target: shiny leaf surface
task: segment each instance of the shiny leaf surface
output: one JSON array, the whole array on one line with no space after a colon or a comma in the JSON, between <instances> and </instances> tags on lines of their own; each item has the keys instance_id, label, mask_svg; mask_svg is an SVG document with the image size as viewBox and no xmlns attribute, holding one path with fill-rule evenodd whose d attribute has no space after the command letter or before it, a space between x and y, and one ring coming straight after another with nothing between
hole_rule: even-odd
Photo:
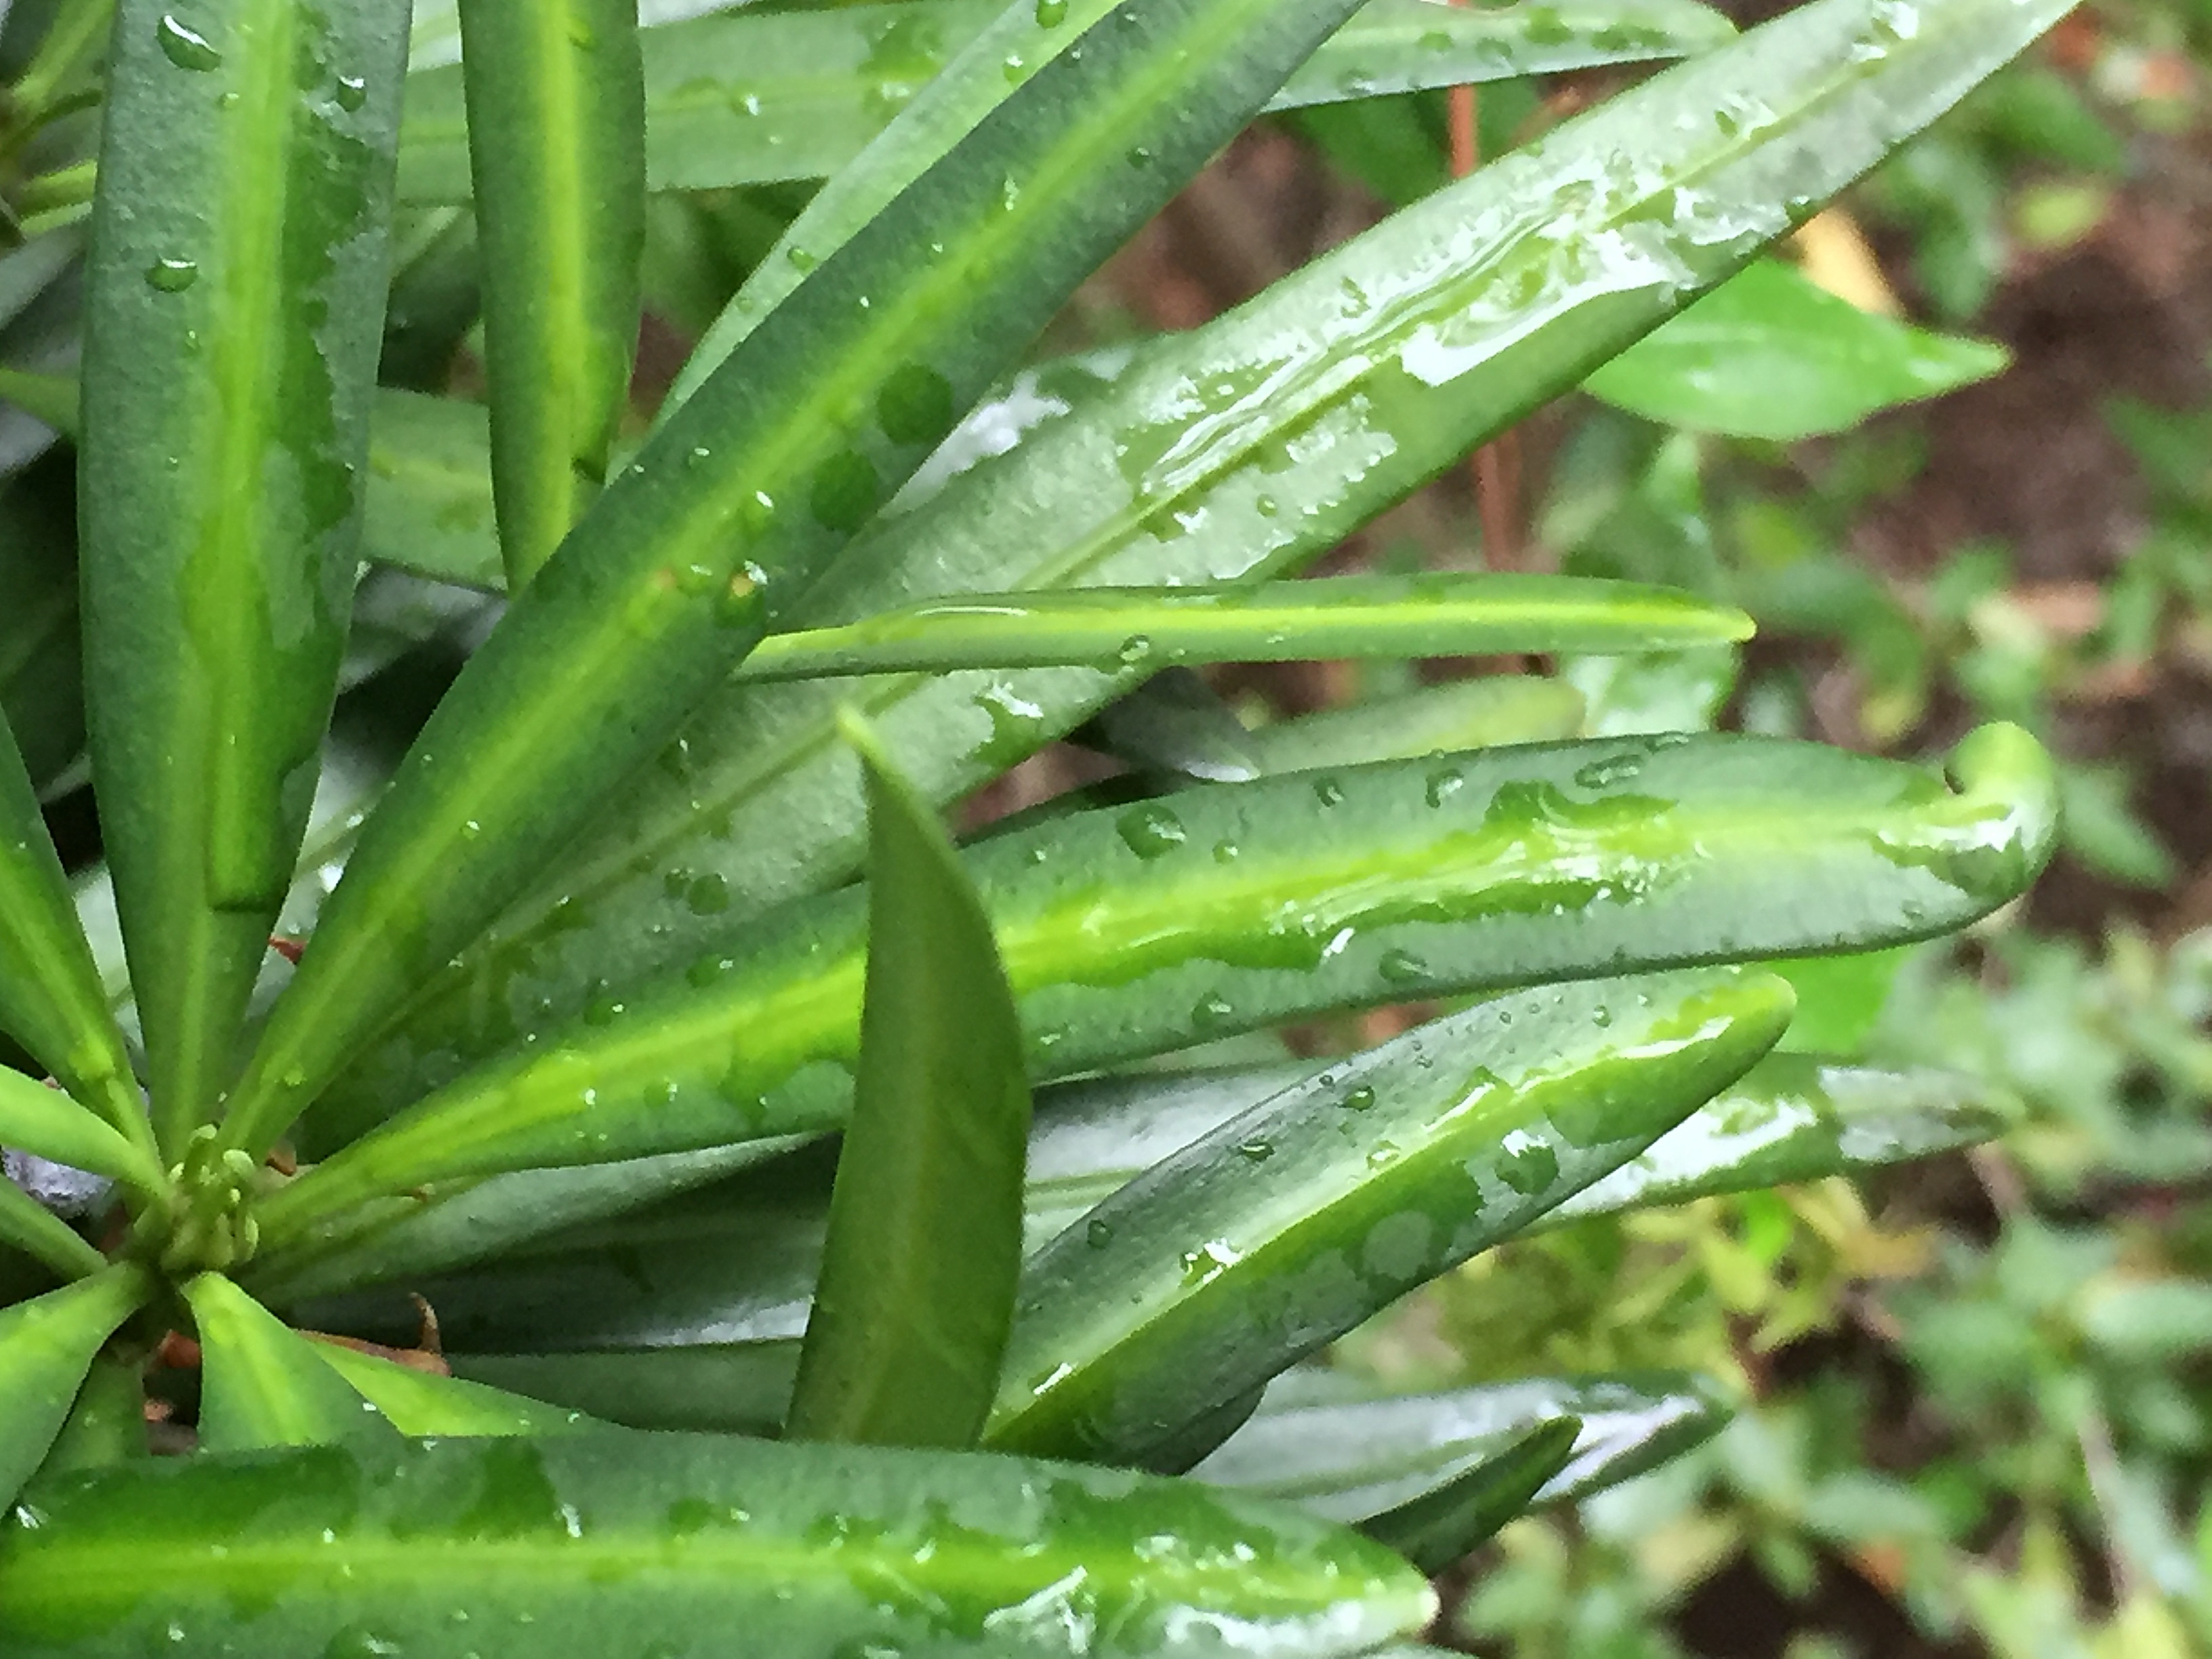
<instances>
[{"instance_id":1,"label":"shiny leaf surface","mask_svg":"<svg viewBox=\"0 0 2212 1659\"><path fill-rule=\"evenodd\" d=\"M959 1448L974 1444L996 1390L1021 1265L1024 1172L1030 1109L1019 1023L987 916L933 810L915 795L866 728L854 721L846 729L868 773L871 828L868 950L854 1104L840 1150L813 1308L807 1325L787 1434L795 1438Z\"/></svg>"},{"instance_id":2,"label":"shiny leaf surface","mask_svg":"<svg viewBox=\"0 0 2212 1659\"><path fill-rule=\"evenodd\" d=\"M1290 1659L1353 1654L1425 1624L1435 1603L1419 1575L1376 1545L1285 1508L1121 1474L962 1455L603 1432L543 1440L461 1440L165 1461L137 1470L70 1477L42 1489L34 1525L20 1512L0 1525L0 1643L15 1659L207 1659L248 1648L262 1659L307 1659L382 1646L419 1659L568 1659L725 1644L740 1629L747 1648L790 1659L830 1659L874 1646L960 1654L1135 1659L1249 1650Z\"/></svg>"},{"instance_id":3,"label":"shiny leaf surface","mask_svg":"<svg viewBox=\"0 0 2212 1659\"><path fill-rule=\"evenodd\" d=\"M493 477L507 587L520 592L600 489L623 414L638 329L646 188L646 113L635 0L465 0L459 9L465 49L462 72L470 133L469 163L479 246Z\"/></svg>"},{"instance_id":4,"label":"shiny leaf surface","mask_svg":"<svg viewBox=\"0 0 2212 1659\"><path fill-rule=\"evenodd\" d=\"M370 1404L318 1356L318 1346L295 1333L221 1274L203 1273L179 1287L191 1310L203 1354L198 1443L205 1452L220 1453L270 1448L376 1443L393 1438L394 1430Z\"/></svg>"},{"instance_id":5,"label":"shiny leaf surface","mask_svg":"<svg viewBox=\"0 0 2212 1659\"><path fill-rule=\"evenodd\" d=\"M1560 577L1439 573L1410 577L1351 576L1212 589L1073 589L941 599L835 628L769 635L738 669L740 678L757 680L1003 667L1107 665L1129 668L1329 658L1404 657L1638 649L1749 637L1752 623L1742 613L1670 589Z\"/></svg>"},{"instance_id":6,"label":"shiny leaf surface","mask_svg":"<svg viewBox=\"0 0 2212 1659\"><path fill-rule=\"evenodd\" d=\"M1254 1389L1431 1278L1498 1242L1637 1153L1747 1069L1785 1029L1792 1000L1784 981L1729 970L1703 970L1512 994L1416 1030L1261 1103L1158 1165L1071 1226L1026 1266L1007 1369L986 1443L1114 1462L1141 1458L1213 1404Z\"/></svg>"},{"instance_id":7,"label":"shiny leaf surface","mask_svg":"<svg viewBox=\"0 0 2212 1659\"><path fill-rule=\"evenodd\" d=\"M407 18L404 0L363 0L326 9L287 0L120 0L103 111L102 171L88 258L82 452L85 643L94 777L140 996L156 1121L171 1156L214 1109L274 915L292 877L343 648L359 538L362 466L383 302L386 227Z\"/></svg>"},{"instance_id":8,"label":"shiny leaf surface","mask_svg":"<svg viewBox=\"0 0 2212 1659\"><path fill-rule=\"evenodd\" d=\"M1954 755L1955 794L1936 774L1805 744L1731 737L1656 737L1494 750L1184 790L1167 800L1080 815L981 842L963 857L986 902L1020 1006L1033 1077L1066 1075L1337 1008L1681 963L1856 948L1953 929L2020 892L2048 855L2055 832L2048 757L2016 727L1986 726ZM748 928L743 955L716 956L568 1028L557 1044L522 1048L433 1094L272 1198L263 1214L270 1242L293 1242L360 1200L444 1179L534 1165L609 1161L835 1126L843 1115L857 1032L864 893L848 892L790 908L775 926Z\"/></svg>"},{"instance_id":9,"label":"shiny leaf surface","mask_svg":"<svg viewBox=\"0 0 2212 1659\"><path fill-rule=\"evenodd\" d=\"M1041 586L1221 581L1280 573L1310 560L1527 410L1566 389L1788 226L1781 200L1817 204L1952 103L2064 9L2063 1L1942 0L1911 8L1917 33L1893 39L1890 0L1823 0L1637 88L1309 265L1221 321L1139 353L1029 372L957 432L918 483L939 491L867 532L791 617L793 626L842 623L929 596ZM876 680L861 688L729 686L707 702L658 764L632 775L622 800L458 968L429 979L375 1070L436 1053L481 1057L477 1010L542 1032L580 1013L600 991L688 966L775 902L848 880L860 862L864 825L858 771L834 742L834 709L854 696L924 793L942 802L963 795L1129 688L1133 674L1064 669ZM727 901L695 909L689 896L703 878ZM410 1083L410 1095L451 1075L451 1057ZM1748 86L1760 88L1756 112L1732 112ZM771 294L738 320L770 315Z\"/></svg>"},{"instance_id":10,"label":"shiny leaf surface","mask_svg":"<svg viewBox=\"0 0 2212 1659\"><path fill-rule=\"evenodd\" d=\"M809 279L605 494L474 656L438 707L368 829L298 971L232 1096L226 1143L258 1150L272 1141L416 986L515 897L623 778L673 736L699 696L740 660L781 611L912 470L1094 266L1204 162L1351 8L1351 0L1129 0L1082 57L1049 64ZM1109 157L1121 172L1115 190L1095 187Z\"/></svg>"}]
</instances>

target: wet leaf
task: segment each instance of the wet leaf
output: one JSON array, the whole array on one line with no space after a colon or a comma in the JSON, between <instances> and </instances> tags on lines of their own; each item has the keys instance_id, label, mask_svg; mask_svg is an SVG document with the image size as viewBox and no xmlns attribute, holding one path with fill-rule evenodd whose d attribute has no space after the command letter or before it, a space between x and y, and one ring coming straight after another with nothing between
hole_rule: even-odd
<instances>
[{"instance_id":1,"label":"wet leaf","mask_svg":"<svg viewBox=\"0 0 2212 1659\"><path fill-rule=\"evenodd\" d=\"M15 1659L208 1659L246 1647L266 1659L318 1659L350 1650L506 1659L580 1659L722 1644L739 1629L749 1648L792 1659L830 1659L874 1646L1127 1659L1220 1653L1226 1632L1280 1659L1352 1655L1425 1624L1435 1601L1419 1574L1378 1546L1287 1508L1127 1474L953 1454L606 1431L540 1440L460 1440L160 1461L135 1470L66 1477L42 1489L34 1525L20 1512L0 1524L0 1642Z\"/></svg>"},{"instance_id":2,"label":"wet leaf","mask_svg":"<svg viewBox=\"0 0 2212 1659\"><path fill-rule=\"evenodd\" d=\"M395 1438L395 1431L368 1402L319 1357L317 1346L295 1334L221 1274L202 1273L179 1287L191 1309L203 1356L198 1444L208 1452L231 1452L276 1447L380 1443Z\"/></svg>"},{"instance_id":3,"label":"wet leaf","mask_svg":"<svg viewBox=\"0 0 2212 1659\"><path fill-rule=\"evenodd\" d=\"M1571 1460L1583 1426L1577 1419L1555 1418L1526 1431L1437 1488L1360 1522L1360 1529L1432 1575L1446 1571L1527 1509L1539 1491Z\"/></svg>"},{"instance_id":4,"label":"wet leaf","mask_svg":"<svg viewBox=\"0 0 2212 1659\"><path fill-rule=\"evenodd\" d=\"M932 808L916 797L865 726L847 726L869 778L871 842L867 961L854 1104L839 1155L819 1276L786 1433L795 1438L959 1448L974 1444L997 1388L1021 1264L1024 1171L1030 1109L1018 1018L984 911Z\"/></svg>"}]
</instances>

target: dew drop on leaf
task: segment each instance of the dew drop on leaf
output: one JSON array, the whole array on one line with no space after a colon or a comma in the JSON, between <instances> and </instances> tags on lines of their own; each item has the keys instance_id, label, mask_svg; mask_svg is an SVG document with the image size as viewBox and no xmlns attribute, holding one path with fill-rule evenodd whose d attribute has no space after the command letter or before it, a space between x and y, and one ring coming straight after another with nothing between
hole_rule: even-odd
<instances>
[{"instance_id":1,"label":"dew drop on leaf","mask_svg":"<svg viewBox=\"0 0 2212 1659\"><path fill-rule=\"evenodd\" d=\"M178 67L199 73L217 70L222 63L222 56L204 36L179 21L174 15L165 14L157 24L157 38L164 54Z\"/></svg>"}]
</instances>

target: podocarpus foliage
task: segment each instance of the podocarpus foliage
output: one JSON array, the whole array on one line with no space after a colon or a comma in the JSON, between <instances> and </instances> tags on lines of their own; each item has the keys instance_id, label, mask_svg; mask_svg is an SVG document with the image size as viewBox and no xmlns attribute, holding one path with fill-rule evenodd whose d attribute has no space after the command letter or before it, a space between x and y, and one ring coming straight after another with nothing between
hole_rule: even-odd
<instances>
[{"instance_id":1,"label":"podocarpus foliage","mask_svg":"<svg viewBox=\"0 0 2212 1659\"><path fill-rule=\"evenodd\" d=\"M456 16L390 0L63 0L9 17L9 396L66 433L80 504L73 538L13 485L33 581L73 547L82 567L82 701L44 689L0 757L0 1022L37 1074L0 1073L0 1136L28 1179L0 1193L0 1648L15 1656L1366 1652L1417 1633L1432 1608L1424 1579L1528 1504L1594 1490L1711 1431L1725 1407L1692 1378L1553 1378L1441 1396L1364 1399L1301 1362L1403 1293L1507 1237L1577 1215L1856 1167L1972 1139L1996 1118L1960 1084L1780 1054L1794 996L1767 963L1955 930L2025 890L2052 840L2050 768L2025 733L1986 727L1930 771L1790 742L1633 731L1557 680L1499 678L1249 733L1168 669L1307 656L1710 652L1748 631L1727 607L1624 583L1477 574L1286 580L1364 521L1718 285L2054 21L2056 0L1821 0L1744 38L1680 0L1455 14L1407 0L926 0L815 12L683 7L642 29L627 0L462 0ZM1333 252L1212 325L1127 353L1042 363L1026 354L1078 283L1261 111L1583 64L1688 59ZM690 192L828 176L728 302L641 440L628 399L652 214ZM1128 757L1127 776L955 848L939 809L1079 727ZM507 597L425 723L350 696L462 588ZM106 866L73 896L40 816L81 713ZM1266 1032L1386 1002L1446 1011L1364 1054L1301 1061ZM478 312L488 407L434 393ZM443 1358L411 1352L419 1307L436 1310ZM83 930L111 908L127 964Z\"/></svg>"}]
</instances>

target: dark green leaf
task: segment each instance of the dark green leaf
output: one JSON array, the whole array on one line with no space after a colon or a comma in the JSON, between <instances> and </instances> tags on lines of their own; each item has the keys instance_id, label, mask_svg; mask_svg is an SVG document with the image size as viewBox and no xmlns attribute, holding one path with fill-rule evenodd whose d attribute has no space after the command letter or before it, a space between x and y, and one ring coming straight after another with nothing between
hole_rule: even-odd
<instances>
[{"instance_id":1,"label":"dark green leaf","mask_svg":"<svg viewBox=\"0 0 2212 1659\"><path fill-rule=\"evenodd\" d=\"M1419 1575L1376 1544L1280 1506L1127 1474L951 1454L605 1431L544 1440L464 1440L163 1461L131 1471L69 1477L40 1490L39 1515L0 1522L0 1643L14 1659L210 1659L249 1648L259 1659L311 1659L383 1649L428 1659L572 1659L741 1646L780 1659L831 1659L874 1648L1110 1659L1200 1659L1233 1640L1283 1659L1354 1654L1425 1624L1435 1600Z\"/></svg>"},{"instance_id":2,"label":"dark green leaf","mask_svg":"<svg viewBox=\"0 0 2212 1659\"><path fill-rule=\"evenodd\" d=\"M1548 678L1499 675L1449 682L1407 693L1279 721L1248 733L1248 741L1261 770L1270 774L1347 765L1376 758L1414 758L1432 753L1571 738L1581 732L1583 701L1574 687Z\"/></svg>"},{"instance_id":3,"label":"dark green leaf","mask_svg":"<svg viewBox=\"0 0 2212 1659\"><path fill-rule=\"evenodd\" d=\"M853 720L846 730L867 772L872 830L866 987L852 1114L839 1157L819 1278L786 1432L796 1438L960 1447L974 1444L996 1393L1021 1265L1024 1173L1030 1110L1020 1027L988 918L933 810L914 793L864 726Z\"/></svg>"},{"instance_id":4,"label":"dark green leaf","mask_svg":"<svg viewBox=\"0 0 2212 1659\"><path fill-rule=\"evenodd\" d=\"M307 1345L349 1387L402 1433L409 1436L497 1437L539 1437L581 1431L592 1425L582 1414L471 1382L416 1369L328 1340Z\"/></svg>"},{"instance_id":5,"label":"dark green leaf","mask_svg":"<svg viewBox=\"0 0 2212 1659\"><path fill-rule=\"evenodd\" d=\"M40 1466L41 1479L77 1470L112 1467L150 1455L142 1361L103 1356L94 1361L51 1452Z\"/></svg>"}]
</instances>

